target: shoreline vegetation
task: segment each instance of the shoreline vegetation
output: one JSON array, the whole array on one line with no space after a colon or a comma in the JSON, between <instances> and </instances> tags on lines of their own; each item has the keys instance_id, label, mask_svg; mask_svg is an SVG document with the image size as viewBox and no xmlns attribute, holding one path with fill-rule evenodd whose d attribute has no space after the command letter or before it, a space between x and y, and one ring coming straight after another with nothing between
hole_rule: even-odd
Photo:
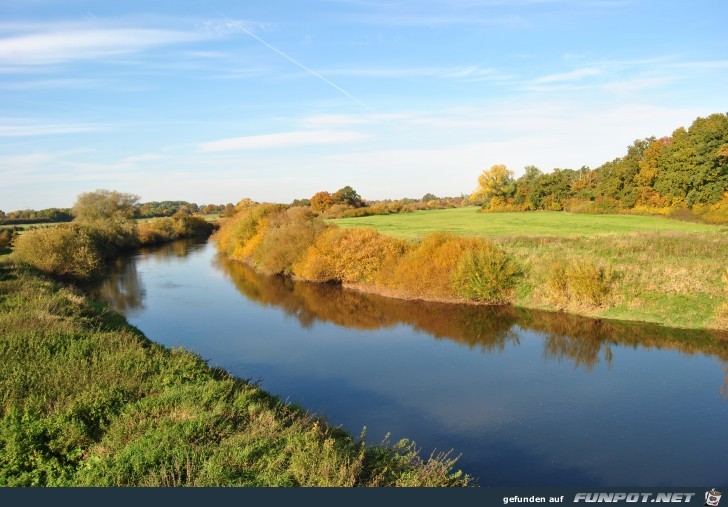
<instances>
[{"instance_id":1,"label":"shoreline vegetation","mask_svg":"<svg viewBox=\"0 0 728 507\"><path fill-rule=\"evenodd\" d=\"M398 236L396 231L383 234L370 227L375 220L413 220L413 214L366 218L368 227L353 227L358 219L348 219L346 228L327 222L308 208L245 202L233 217L225 219L213 237L220 252L231 259L246 263L265 273L284 275L307 281L335 283L362 291L406 299L483 304L510 304L520 307L571 313L596 318L649 322L675 328L728 330L728 236L724 228L679 222L676 228L697 227L705 230L669 230L650 232L558 236L550 234L519 236L471 237L440 230L408 240ZM436 219L448 213L471 214L483 220L495 216L466 209L419 212L421 221L427 216L444 228ZM610 216L593 215L594 227ZM669 220L657 217L629 217L646 220Z\"/></svg>"},{"instance_id":2,"label":"shoreline vegetation","mask_svg":"<svg viewBox=\"0 0 728 507\"><path fill-rule=\"evenodd\" d=\"M168 349L150 341L119 314L86 298L80 291L42 276L35 270L4 263L0 265L0 393L0 486L453 486L471 486L474 479L452 468L457 460L445 452L422 459L413 442L403 440L393 444L367 445L363 436L357 439L297 406L286 404L249 381L238 379L223 370L209 367L200 357L183 349Z\"/></svg>"}]
</instances>

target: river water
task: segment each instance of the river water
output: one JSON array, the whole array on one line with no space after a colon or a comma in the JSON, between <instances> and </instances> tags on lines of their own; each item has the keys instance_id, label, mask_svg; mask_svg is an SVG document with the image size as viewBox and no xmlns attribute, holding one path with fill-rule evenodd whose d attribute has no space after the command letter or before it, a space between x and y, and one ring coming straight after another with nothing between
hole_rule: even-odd
<instances>
[{"instance_id":1,"label":"river water","mask_svg":"<svg viewBox=\"0 0 728 507\"><path fill-rule=\"evenodd\" d=\"M475 477L482 486L716 486L728 484L728 336L598 320L520 309L401 301L330 286L261 275L244 266L218 257L212 243L178 242L118 259L94 294L118 310L151 339L169 347L183 347L242 378L258 382L264 389L319 414L357 436L366 428L366 442L379 443L389 434L391 443L405 437L415 441L424 457L444 450L460 456L457 466Z\"/></svg>"}]
</instances>

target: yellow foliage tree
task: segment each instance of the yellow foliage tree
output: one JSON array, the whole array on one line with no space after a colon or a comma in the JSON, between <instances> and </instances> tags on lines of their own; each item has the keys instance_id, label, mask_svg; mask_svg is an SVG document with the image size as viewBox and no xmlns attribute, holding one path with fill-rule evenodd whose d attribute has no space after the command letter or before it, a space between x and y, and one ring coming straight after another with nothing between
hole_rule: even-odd
<instances>
[{"instance_id":1,"label":"yellow foliage tree","mask_svg":"<svg viewBox=\"0 0 728 507\"><path fill-rule=\"evenodd\" d=\"M485 171L478 177L478 188L471 194L470 198L472 202L482 202L484 207L488 207L492 199L499 198L499 202L503 202L512 194L515 189L513 172L502 164L498 164Z\"/></svg>"}]
</instances>

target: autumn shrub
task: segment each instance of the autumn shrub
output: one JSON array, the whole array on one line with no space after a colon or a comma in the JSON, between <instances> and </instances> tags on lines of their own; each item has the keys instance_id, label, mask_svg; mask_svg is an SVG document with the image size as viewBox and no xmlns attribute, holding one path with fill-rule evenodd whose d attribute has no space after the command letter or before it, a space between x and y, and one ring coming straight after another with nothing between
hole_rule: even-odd
<instances>
[{"instance_id":1,"label":"autumn shrub","mask_svg":"<svg viewBox=\"0 0 728 507\"><path fill-rule=\"evenodd\" d=\"M484 241L466 250L453 271L452 281L453 287L459 296L469 299L491 302L503 302L507 301L522 272L515 260L500 248L489 242Z\"/></svg>"},{"instance_id":2,"label":"autumn shrub","mask_svg":"<svg viewBox=\"0 0 728 507\"><path fill-rule=\"evenodd\" d=\"M286 209L285 205L264 203L242 207L234 216L226 219L215 236L218 250L236 260L250 260L252 253L263 238L259 235L261 224L267 216L277 213ZM251 242L255 237L255 241Z\"/></svg>"},{"instance_id":3,"label":"autumn shrub","mask_svg":"<svg viewBox=\"0 0 728 507\"><path fill-rule=\"evenodd\" d=\"M393 262L405 251L406 243L402 240L380 234L372 229L344 229L332 227L319 235L315 243L311 245L302 259L292 267L295 275L305 279L317 281L362 282L370 282L374 280L381 269L387 262Z\"/></svg>"},{"instance_id":4,"label":"autumn shrub","mask_svg":"<svg viewBox=\"0 0 728 507\"><path fill-rule=\"evenodd\" d=\"M252 254L255 265L266 272L277 274L291 274L293 264L304 256L307 250L314 242L317 236L323 232L327 226L319 217L308 208L304 207L295 207L270 215L264 223L264 227L259 227L260 240Z\"/></svg>"},{"instance_id":5,"label":"autumn shrub","mask_svg":"<svg viewBox=\"0 0 728 507\"><path fill-rule=\"evenodd\" d=\"M102 267L103 256L97 242L87 228L73 224L64 224L54 227L43 228L27 231L15 241L14 249L16 258L20 263L32 266L42 271L52 275L83 280L92 278L98 274Z\"/></svg>"},{"instance_id":6,"label":"autumn shrub","mask_svg":"<svg viewBox=\"0 0 728 507\"><path fill-rule=\"evenodd\" d=\"M720 200L714 204L710 205L706 204L696 204L693 208L693 212L706 222L716 224L724 224L728 223L728 192L725 192Z\"/></svg>"},{"instance_id":7,"label":"autumn shrub","mask_svg":"<svg viewBox=\"0 0 728 507\"><path fill-rule=\"evenodd\" d=\"M451 297L457 295L452 282L454 270L461 260L465 252L478 246L480 240L473 238L463 238L450 233L437 232L427 236L413 245L400 257L396 263L380 273L379 279L380 283L418 295L427 296L442 296Z\"/></svg>"},{"instance_id":8,"label":"autumn shrub","mask_svg":"<svg viewBox=\"0 0 728 507\"><path fill-rule=\"evenodd\" d=\"M591 260L573 260L569 262L560 261L553 263L547 272L546 282L544 286L546 299L560 307L565 307L571 305L584 305L592 307L601 307L606 305L611 297L616 277L611 268L599 265Z\"/></svg>"}]
</instances>

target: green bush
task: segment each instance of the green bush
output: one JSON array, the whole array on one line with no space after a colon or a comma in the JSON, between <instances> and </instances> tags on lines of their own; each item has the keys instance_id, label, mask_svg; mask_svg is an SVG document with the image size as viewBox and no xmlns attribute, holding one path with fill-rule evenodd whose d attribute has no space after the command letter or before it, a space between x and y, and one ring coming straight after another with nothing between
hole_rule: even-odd
<instances>
[{"instance_id":1,"label":"green bush","mask_svg":"<svg viewBox=\"0 0 728 507\"><path fill-rule=\"evenodd\" d=\"M27 231L16 240L14 248L17 260L52 275L83 280L92 278L98 274L102 267L103 257L97 243L86 228L76 225L71 225L62 224L55 227L49 227Z\"/></svg>"},{"instance_id":2,"label":"green bush","mask_svg":"<svg viewBox=\"0 0 728 507\"><path fill-rule=\"evenodd\" d=\"M491 243L484 242L466 251L456 266L453 273L452 282L455 289L459 295L468 299L490 302L507 302L513 289L521 274L521 270L516 262L501 249Z\"/></svg>"},{"instance_id":3,"label":"green bush","mask_svg":"<svg viewBox=\"0 0 728 507\"><path fill-rule=\"evenodd\" d=\"M140 245L148 245L172 241L177 239L209 235L212 231L213 225L207 222L202 218L194 216L176 215L172 217L154 218L148 222L139 224L136 228L136 236Z\"/></svg>"}]
</instances>

